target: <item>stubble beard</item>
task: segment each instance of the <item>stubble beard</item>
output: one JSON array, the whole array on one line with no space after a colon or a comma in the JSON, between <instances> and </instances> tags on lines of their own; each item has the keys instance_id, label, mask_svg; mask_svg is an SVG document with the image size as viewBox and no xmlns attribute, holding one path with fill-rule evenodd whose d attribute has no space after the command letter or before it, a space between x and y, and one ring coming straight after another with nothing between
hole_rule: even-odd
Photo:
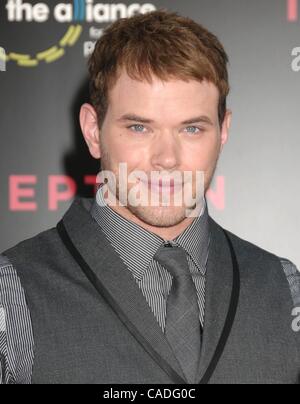
<instances>
[{"instance_id":1,"label":"stubble beard","mask_svg":"<svg viewBox=\"0 0 300 404\"><path fill-rule=\"evenodd\" d=\"M166 228L178 225L189 217L189 213L193 212L199 214L203 205L203 197L191 206L177 206L173 203L169 204L169 206L162 206L160 197L159 202L160 200L159 206L151 206L150 201L151 190L149 190L149 201L148 206L140 206L142 205L135 206L131 204L128 195L130 191L130 187L129 185L125 202L122 198L122 195L120 195L119 178L118 172L112 170L108 153L104 152L101 159L101 169L114 172L115 177L117 181L116 186L116 195L115 195L117 203L120 207L123 204L122 208L127 210L138 219L148 225L160 228ZM205 173L204 195L205 195L213 179L217 167L218 159L217 159L210 175ZM194 188L193 191L193 198L196 198L196 193ZM172 195L171 197L171 203L172 201Z\"/></svg>"}]
</instances>

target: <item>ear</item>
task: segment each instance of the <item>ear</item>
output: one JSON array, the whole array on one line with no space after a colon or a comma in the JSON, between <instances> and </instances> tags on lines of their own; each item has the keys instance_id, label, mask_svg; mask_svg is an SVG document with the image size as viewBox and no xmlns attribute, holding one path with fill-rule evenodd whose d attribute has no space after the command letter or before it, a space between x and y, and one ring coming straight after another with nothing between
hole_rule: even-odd
<instances>
[{"instance_id":1,"label":"ear","mask_svg":"<svg viewBox=\"0 0 300 404\"><path fill-rule=\"evenodd\" d=\"M80 122L81 129L85 140L89 149L90 153L95 159L101 159L100 140L100 131L98 125L97 115L96 111L92 105L86 103L81 106L79 118Z\"/></svg>"},{"instance_id":2,"label":"ear","mask_svg":"<svg viewBox=\"0 0 300 404\"><path fill-rule=\"evenodd\" d=\"M220 153L221 153L225 144L227 143L229 135L229 130L231 125L232 115L232 111L228 109L227 108L225 115L222 125L221 132L221 138Z\"/></svg>"}]
</instances>

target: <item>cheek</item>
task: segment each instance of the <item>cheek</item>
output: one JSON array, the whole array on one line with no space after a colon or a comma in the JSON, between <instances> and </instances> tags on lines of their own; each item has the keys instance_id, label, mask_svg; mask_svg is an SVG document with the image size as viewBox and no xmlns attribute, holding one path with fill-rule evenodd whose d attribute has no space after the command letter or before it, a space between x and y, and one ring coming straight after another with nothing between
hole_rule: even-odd
<instances>
[{"instance_id":1,"label":"cheek","mask_svg":"<svg viewBox=\"0 0 300 404\"><path fill-rule=\"evenodd\" d=\"M198 170L207 171L215 165L217 159L219 147L218 149L218 141L214 139L209 139L198 144L191 148L186 149L184 152L183 165L191 171Z\"/></svg>"},{"instance_id":2,"label":"cheek","mask_svg":"<svg viewBox=\"0 0 300 404\"><path fill-rule=\"evenodd\" d=\"M137 149L131 145L125 142L124 137L121 133L117 134L115 133L109 136L108 132L105 140L105 148L109 154L111 163L117 170L120 163L127 163L128 170L129 172L136 168L142 167L146 157L146 149L143 153L141 150L137 151Z\"/></svg>"}]
</instances>

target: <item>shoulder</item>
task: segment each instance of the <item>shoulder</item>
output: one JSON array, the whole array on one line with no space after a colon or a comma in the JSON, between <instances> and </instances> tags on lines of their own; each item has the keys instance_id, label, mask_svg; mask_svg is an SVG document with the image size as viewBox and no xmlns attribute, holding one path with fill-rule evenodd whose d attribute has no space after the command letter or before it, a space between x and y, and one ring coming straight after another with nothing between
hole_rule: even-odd
<instances>
[{"instance_id":1,"label":"shoulder","mask_svg":"<svg viewBox=\"0 0 300 404\"><path fill-rule=\"evenodd\" d=\"M236 234L218 224L215 220L210 217L210 227L212 234L218 234L222 233L221 238L225 242L225 238L224 231L229 238L235 250L238 254L238 258L246 264L247 260L251 263L255 258L255 263L258 264L263 260L272 261L279 263L281 258L273 253L255 244L248 240L242 238ZM220 239L220 235L218 238Z\"/></svg>"},{"instance_id":2,"label":"shoulder","mask_svg":"<svg viewBox=\"0 0 300 404\"><path fill-rule=\"evenodd\" d=\"M267 250L260 247L249 241L242 238L226 229L222 229L225 230L231 241L234 248L237 253L237 257L244 275L254 276L259 281L267 280L271 286L276 287L280 284L284 287L288 286L293 301L294 307L300 306L300 273L296 265L287 258L279 256Z\"/></svg>"},{"instance_id":3,"label":"shoulder","mask_svg":"<svg viewBox=\"0 0 300 404\"><path fill-rule=\"evenodd\" d=\"M30 282L34 282L34 272L30 269L34 268L39 271L41 261L41 257L49 257L50 262L54 260L61 246L58 239L56 228L51 228L40 233L19 243L0 254L0 325L1 329L0 338L0 383L9 384L13 383L22 384L27 384L31 383L32 370L34 354L34 337L30 309L28 305L28 290L24 281L25 277ZM27 272L23 269L28 268Z\"/></svg>"},{"instance_id":4,"label":"shoulder","mask_svg":"<svg viewBox=\"0 0 300 404\"><path fill-rule=\"evenodd\" d=\"M2 262L0 259L0 267L7 265L8 260L6 257L7 255L12 263L15 255L21 256L25 261L33 259L38 256L42 253L51 254L51 251L60 246L60 240L56 228L50 228L31 237L22 241L3 252L2 253Z\"/></svg>"}]
</instances>

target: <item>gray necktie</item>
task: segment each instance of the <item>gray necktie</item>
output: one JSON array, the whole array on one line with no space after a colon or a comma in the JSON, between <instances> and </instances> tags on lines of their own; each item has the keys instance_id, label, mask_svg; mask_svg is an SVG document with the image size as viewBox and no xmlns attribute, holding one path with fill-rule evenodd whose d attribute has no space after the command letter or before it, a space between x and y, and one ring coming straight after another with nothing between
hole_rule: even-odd
<instances>
[{"instance_id":1,"label":"gray necktie","mask_svg":"<svg viewBox=\"0 0 300 404\"><path fill-rule=\"evenodd\" d=\"M183 371L189 383L195 383L199 363L201 343L201 332L197 294L195 286L189 268L185 250L181 247L168 244L164 244L159 249L153 258L166 268L173 277L172 287L169 295L167 301L166 332L165 330L166 337L172 347L174 353L181 365Z\"/></svg>"}]
</instances>

